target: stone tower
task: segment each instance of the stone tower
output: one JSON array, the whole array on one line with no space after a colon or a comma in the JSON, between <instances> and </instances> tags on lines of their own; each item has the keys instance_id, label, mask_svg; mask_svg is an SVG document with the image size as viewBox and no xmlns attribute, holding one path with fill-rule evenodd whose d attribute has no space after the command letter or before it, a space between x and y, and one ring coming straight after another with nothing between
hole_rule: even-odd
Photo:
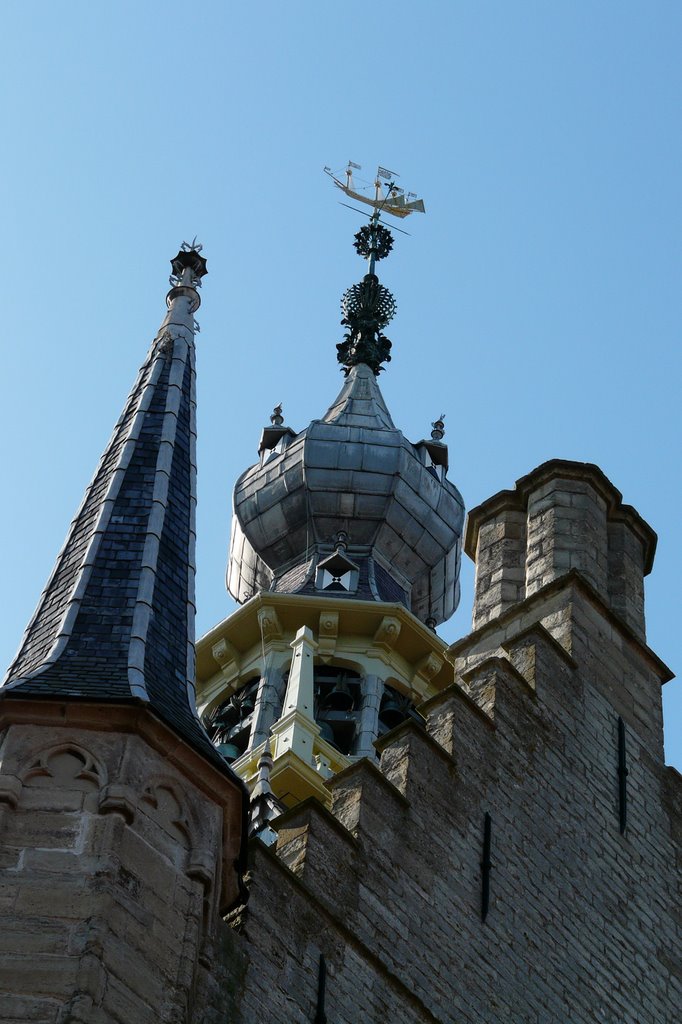
<instances>
[{"instance_id":1,"label":"stone tower","mask_svg":"<svg viewBox=\"0 0 682 1024\"><path fill-rule=\"evenodd\" d=\"M209 740L196 714L194 695L194 536L195 474L194 318L206 265L198 246L184 246L173 261L167 312L96 471L0 693L0 814L3 959L0 969L0 1021L83 1022L177 1022L192 1019L197 998L202 999L202 1021L220 972L210 972L220 916L242 897L244 789Z\"/></svg>"},{"instance_id":2,"label":"stone tower","mask_svg":"<svg viewBox=\"0 0 682 1024\"><path fill-rule=\"evenodd\" d=\"M427 440L412 444L394 427L375 380L391 348L383 330L395 305L373 271L386 237L360 231L358 247L369 251L369 273L344 296L343 389L326 414L297 434L276 407L260 441L259 461L238 480L227 584L243 605L197 644L197 692L208 734L194 711L192 623L194 465L193 332L204 262L196 246L184 246L174 261L168 310L7 677L0 702L0 898L3 908L0 1021L48 1024L386 1024L677 1024L682 997L680 870L682 866L682 779L663 762L661 687L672 675L646 643L643 580L653 565L656 536L598 467L553 459L471 511L464 532L462 499L449 478L441 415ZM448 647L434 631L456 606L460 543L477 566L472 633Z\"/></svg>"},{"instance_id":3,"label":"stone tower","mask_svg":"<svg viewBox=\"0 0 682 1024\"><path fill-rule=\"evenodd\" d=\"M228 586L243 606L197 643L197 695L214 742L251 787L250 901L231 916L230 955L239 968L228 1020L243 1024L266 1020L283 1024L566 1024L674 1024L682 1004L680 942L681 778L663 762L661 687L672 675L645 642L643 579L653 566L656 536L596 465L551 460L470 512L462 540L477 569L472 633L448 648L433 631L455 606L463 503L449 479L441 416L428 440L411 445L394 426L375 381L388 346L377 311L391 306L372 272L343 299L348 335L339 349L347 380L327 413L301 433L287 427L278 406L261 438L258 461L236 482Z\"/></svg>"},{"instance_id":4,"label":"stone tower","mask_svg":"<svg viewBox=\"0 0 682 1024\"><path fill-rule=\"evenodd\" d=\"M375 754L356 759L325 781L328 800L306 799L278 815L262 813L268 758L262 759L252 817L251 868L251 901L234 916L233 956L241 965L239 994L231 1019L240 1024L258 1021L424 1024L594 1024L676 1024L682 997L680 886L682 862L682 777L663 762L661 687L672 675L645 643L641 580L652 564L656 536L596 466L555 459L469 513L464 548L476 562L474 630L444 652L453 680L374 742ZM320 633L306 638L311 659L319 657Z\"/></svg>"}]
</instances>

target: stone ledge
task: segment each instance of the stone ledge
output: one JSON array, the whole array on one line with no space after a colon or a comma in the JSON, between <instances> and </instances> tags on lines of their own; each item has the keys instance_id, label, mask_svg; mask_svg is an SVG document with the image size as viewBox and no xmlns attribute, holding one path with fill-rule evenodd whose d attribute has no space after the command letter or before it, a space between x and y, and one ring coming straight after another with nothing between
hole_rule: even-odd
<instances>
[{"instance_id":1,"label":"stone ledge","mask_svg":"<svg viewBox=\"0 0 682 1024\"><path fill-rule=\"evenodd\" d=\"M468 710L473 711L484 724L493 732L496 728L495 722L490 717L463 688L459 683L454 682L439 693L421 703L418 707L420 714L426 715L438 710L440 706L455 699L464 704Z\"/></svg>"},{"instance_id":2,"label":"stone ledge","mask_svg":"<svg viewBox=\"0 0 682 1024\"><path fill-rule=\"evenodd\" d=\"M463 680L468 683L473 683L478 676L491 672L509 677L513 683L519 684L522 692L535 702L537 698L535 690L511 662L503 658L490 656L471 669L462 674Z\"/></svg>"},{"instance_id":3,"label":"stone ledge","mask_svg":"<svg viewBox=\"0 0 682 1024\"><path fill-rule=\"evenodd\" d=\"M269 823L273 829L279 833L282 829L294 828L308 824L303 819L316 816L322 819L326 825L334 829L339 836L355 850L359 845L357 838L341 824L337 818L322 804L314 797L308 797L303 801L275 818Z\"/></svg>"},{"instance_id":4,"label":"stone ledge","mask_svg":"<svg viewBox=\"0 0 682 1024\"><path fill-rule=\"evenodd\" d=\"M511 637L502 641L501 645L508 653L512 647L526 640L531 641L537 639L544 643L562 660L573 670L578 669L578 664L571 654L555 639L541 622L522 629Z\"/></svg>"},{"instance_id":5,"label":"stone ledge","mask_svg":"<svg viewBox=\"0 0 682 1024\"><path fill-rule=\"evenodd\" d=\"M326 781L325 785L332 791L340 785L352 779L356 775L367 774L373 782L377 783L385 789L386 793L405 808L410 805L410 801L386 778L377 765L367 758L362 758ZM397 733L402 727L402 725L391 731L387 736ZM375 746L381 741L376 741Z\"/></svg>"},{"instance_id":6,"label":"stone ledge","mask_svg":"<svg viewBox=\"0 0 682 1024\"><path fill-rule=\"evenodd\" d=\"M375 748L381 753L391 746L405 734L411 734L422 741L446 763L448 767L456 769L457 765L455 758L436 741L425 728L411 719L407 720L385 734L379 739L374 742Z\"/></svg>"}]
</instances>

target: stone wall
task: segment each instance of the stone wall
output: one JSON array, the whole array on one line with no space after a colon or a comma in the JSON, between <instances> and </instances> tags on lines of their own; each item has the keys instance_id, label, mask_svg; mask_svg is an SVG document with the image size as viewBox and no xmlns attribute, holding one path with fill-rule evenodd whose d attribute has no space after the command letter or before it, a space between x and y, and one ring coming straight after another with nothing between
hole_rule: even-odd
<instances>
[{"instance_id":1,"label":"stone wall","mask_svg":"<svg viewBox=\"0 0 682 1024\"><path fill-rule=\"evenodd\" d=\"M0 1020L7 1022L152 1024L189 1021L197 1009L196 992L212 963L220 915L237 894L231 876L239 850L240 792L234 783L215 781L216 797L206 795L206 777L219 774L207 766L202 776L200 758L157 723L150 724L158 733L154 745L141 735L140 714L134 730L127 710L13 701L5 710L0 749L0 904L2 911L0 974ZM184 760L194 777L192 783L179 765ZM199 1020L207 1019L202 1004Z\"/></svg>"},{"instance_id":2,"label":"stone wall","mask_svg":"<svg viewBox=\"0 0 682 1024\"><path fill-rule=\"evenodd\" d=\"M576 569L633 631L645 638L643 577L651 570L657 536L631 506L622 504L622 495L596 465L552 459L518 481L513 491L502 491L469 513L464 548L476 563L476 576L473 627L477 629L563 574Z\"/></svg>"},{"instance_id":3,"label":"stone wall","mask_svg":"<svg viewBox=\"0 0 682 1024\"><path fill-rule=\"evenodd\" d=\"M281 817L276 850L253 845L251 900L238 919L237 938L246 959L234 1024L309 1024L385 1024L476 1024L506 1021L528 1024L673 1024L682 999L679 904L681 778L662 761L660 686L671 675L579 572L555 579L451 649L458 681L422 706L428 729L406 723L380 740L381 767L362 760L330 780L331 813L312 800ZM621 833L618 763L619 717L623 720L627 764L626 829ZM490 822L489 908L482 920L482 865L486 814ZM320 954L328 968L323 1012L317 1004Z\"/></svg>"}]
</instances>

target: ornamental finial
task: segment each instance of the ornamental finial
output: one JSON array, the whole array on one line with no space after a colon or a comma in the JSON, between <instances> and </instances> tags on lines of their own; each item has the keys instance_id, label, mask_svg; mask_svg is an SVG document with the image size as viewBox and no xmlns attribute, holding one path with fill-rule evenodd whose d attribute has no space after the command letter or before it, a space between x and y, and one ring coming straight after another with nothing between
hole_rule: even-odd
<instances>
[{"instance_id":1,"label":"ornamental finial","mask_svg":"<svg viewBox=\"0 0 682 1024\"><path fill-rule=\"evenodd\" d=\"M442 413L436 421L432 422L431 426L432 426L431 436L434 441L441 441L445 432L445 424L444 426L445 413Z\"/></svg>"},{"instance_id":2,"label":"ornamental finial","mask_svg":"<svg viewBox=\"0 0 682 1024\"><path fill-rule=\"evenodd\" d=\"M326 166L325 171L346 195L373 208L369 221L355 234L354 245L359 255L367 259L367 272L362 281L348 289L342 297L342 325L348 328L342 343L337 345L337 357L347 376L351 367L361 363L369 366L377 376L382 368L381 363L390 361L391 341L381 332L396 313L396 302L390 292L380 283L376 274L376 263L387 256L392 250L394 242L392 233L380 221L381 215L387 213L398 218L403 218L414 212L425 212L424 203L413 193L406 194L396 183L397 174L379 166L373 185L367 187L357 186L353 180L353 170L361 170L361 166L349 161L345 174L345 182Z\"/></svg>"},{"instance_id":3,"label":"ornamental finial","mask_svg":"<svg viewBox=\"0 0 682 1024\"><path fill-rule=\"evenodd\" d=\"M174 299L181 295L187 296L191 301L191 311L195 313L201 302L198 290L201 286L201 280L207 273L207 260L200 254L203 247L197 241L195 237L191 243L183 242L177 254L171 261L172 272L169 278L171 288L166 298L169 309Z\"/></svg>"}]
</instances>

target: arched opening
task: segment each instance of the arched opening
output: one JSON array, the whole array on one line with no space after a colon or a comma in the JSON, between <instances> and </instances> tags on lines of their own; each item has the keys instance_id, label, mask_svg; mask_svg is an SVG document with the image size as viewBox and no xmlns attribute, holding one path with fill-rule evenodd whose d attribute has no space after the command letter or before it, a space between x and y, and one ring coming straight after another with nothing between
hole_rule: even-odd
<instances>
[{"instance_id":1,"label":"arched opening","mask_svg":"<svg viewBox=\"0 0 682 1024\"><path fill-rule=\"evenodd\" d=\"M254 677L237 690L215 708L208 716L205 724L210 737L216 748L229 763L240 757L247 749L256 703L257 692L260 678Z\"/></svg>"},{"instance_id":2,"label":"arched opening","mask_svg":"<svg viewBox=\"0 0 682 1024\"><path fill-rule=\"evenodd\" d=\"M361 712L362 699L360 674L345 667L317 664L315 668L314 678L315 694L315 719L321 729L321 738L328 742L345 755L351 754L357 733Z\"/></svg>"},{"instance_id":3,"label":"arched opening","mask_svg":"<svg viewBox=\"0 0 682 1024\"><path fill-rule=\"evenodd\" d=\"M407 696L388 684L384 684L384 689L379 710L378 723L378 735L382 735L401 724L410 717L419 722L421 718L413 703Z\"/></svg>"}]
</instances>

